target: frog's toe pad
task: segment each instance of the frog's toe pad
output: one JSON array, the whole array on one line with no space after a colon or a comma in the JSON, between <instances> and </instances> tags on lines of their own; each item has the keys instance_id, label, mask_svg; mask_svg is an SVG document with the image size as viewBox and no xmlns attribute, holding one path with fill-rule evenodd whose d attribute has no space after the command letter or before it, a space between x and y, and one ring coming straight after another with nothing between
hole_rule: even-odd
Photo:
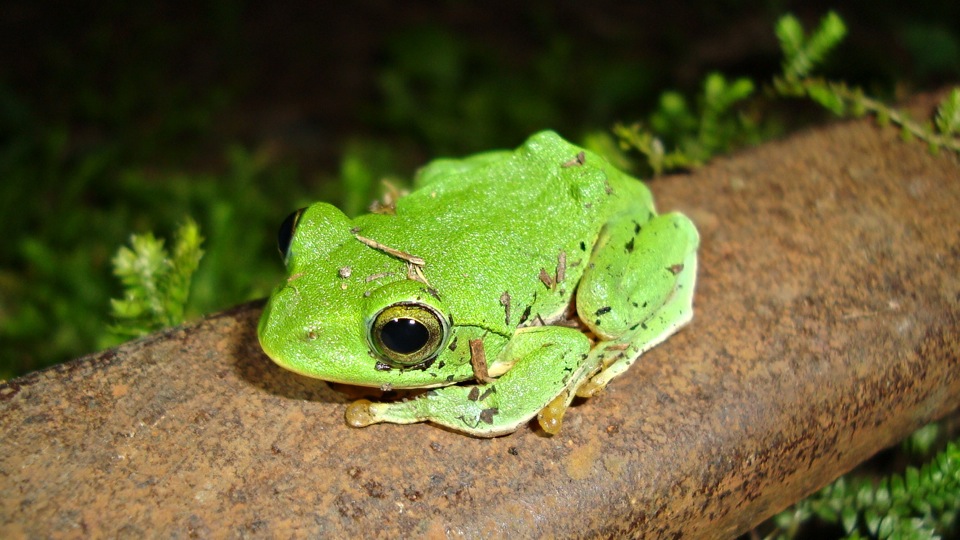
<instances>
[{"instance_id":1,"label":"frog's toe pad","mask_svg":"<svg viewBox=\"0 0 960 540\"><path fill-rule=\"evenodd\" d=\"M576 396L582 398L589 398L594 396L604 389L605 385L591 379L582 384L576 391Z\"/></svg>"},{"instance_id":2,"label":"frog's toe pad","mask_svg":"<svg viewBox=\"0 0 960 540\"><path fill-rule=\"evenodd\" d=\"M569 400L565 394L561 393L543 408L537 415L538 423L545 432L550 435L556 435L561 430L563 417L569 404Z\"/></svg>"},{"instance_id":3,"label":"frog's toe pad","mask_svg":"<svg viewBox=\"0 0 960 540\"><path fill-rule=\"evenodd\" d=\"M373 408L377 405L367 399L359 399L350 404L345 411L345 419L348 425L358 428L365 427L382 421L377 416Z\"/></svg>"}]
</instances>

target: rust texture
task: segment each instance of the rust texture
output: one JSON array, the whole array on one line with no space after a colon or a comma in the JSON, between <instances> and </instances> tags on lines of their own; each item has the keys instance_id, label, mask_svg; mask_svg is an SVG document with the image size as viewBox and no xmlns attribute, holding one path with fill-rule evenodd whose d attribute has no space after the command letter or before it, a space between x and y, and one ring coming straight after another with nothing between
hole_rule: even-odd
<instances>
[{"instance_id":1,"label":"rust texture","mask_svg":"<svg viewBox=\"0 0 960 540\"><path fill-rule=\"evenodd\" d=\"M602 394L569 410L561 433L551 438L528 427L505 437L480 441L427 425L348 428L342 419L349 397L331 386L278 369L261 353L254 334L260 304L245 305L196 323L0 385L0 537L359 537L730 537L794 502L920 426L960 406L960 166L955 155L930 156L923 144L900 142L895 131L858 121L833 125L717 161L695 173L652 183L660 209L681 209L695 220L703 237L695 319L689 327L648 354Z\"/></svg>"}]
</instances>

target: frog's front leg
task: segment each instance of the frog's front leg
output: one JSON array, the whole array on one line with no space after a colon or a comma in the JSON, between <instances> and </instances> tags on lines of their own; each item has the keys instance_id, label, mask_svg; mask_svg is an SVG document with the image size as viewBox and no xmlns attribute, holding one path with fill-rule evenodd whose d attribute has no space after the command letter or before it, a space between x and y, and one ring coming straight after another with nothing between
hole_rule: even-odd
<instances>
[{"instance_id":1,"label":"frog's front leg","mask_svg":"<svg viewBox=\"0 0 960 540\"><path fill-rule=\"evenodd\" d=\"M395 403L377 403L361 400L350 405L347 411L347 422L357 428L382 422L403 424L429 421L479 437L490 437L510 433L532 418L560 394L565 393L571 382L581 378L590 346L588 338L577 329L557 326L542 326L519 329L501 354L501 358L514 364L505 374L489 384L450 386L433 389L411 400Z\"/></svg>"}]
</instances>

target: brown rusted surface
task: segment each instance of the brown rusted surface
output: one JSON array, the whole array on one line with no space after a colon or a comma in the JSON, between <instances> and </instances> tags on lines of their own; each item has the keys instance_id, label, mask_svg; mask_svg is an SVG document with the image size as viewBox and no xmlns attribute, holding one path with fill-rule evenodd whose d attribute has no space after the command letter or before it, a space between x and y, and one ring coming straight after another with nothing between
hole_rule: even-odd
<instances>
[{"instance_id":1,"label":"brown rusted surface","mask_svg":"<svg viewBox=\"0 0 960 540\"><path fill-rule=\"evenodd\" d=\"M568 411L561 434L549 438L529 428L495 440L476 440L427 425L379 425L359 430L343 425L346 397L324 384L278 369L260 352L254 333L260 305L246 305L195 324L0 385L0 537L227 536L506 537L510 536L609 537L730 537L817 488L865 458L960 404L960 168L954 155L930 156L923 145L900 143L895 132L861 121L834 125L719 161L695 174L653 183L660 208L685 210L699 226L703 237L696 318L691 326L650 353L602 394Z\"/></svg>"}]
</instances>

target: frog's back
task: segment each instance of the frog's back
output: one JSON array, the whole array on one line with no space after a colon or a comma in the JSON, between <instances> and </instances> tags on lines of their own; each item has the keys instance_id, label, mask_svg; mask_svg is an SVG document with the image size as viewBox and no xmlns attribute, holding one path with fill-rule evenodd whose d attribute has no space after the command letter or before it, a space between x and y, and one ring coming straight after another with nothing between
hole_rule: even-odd
<instances>
[{"instance_id":1,"label":"frog's back","mask_svg":"<svg viewBox=\"0 0 960 540\"><path fill-rule=\"evenodd\" d=\"M489 328L507 330L518 318L505 325L502 296L505 291L514 297L516 317L530 305L534 315L550 316L567 304L603 225L614 215L626 210L646 207L651 215L654 210L648 189L639 181L617 170L601 157L569 143L549 130L532 136L517 150L484 153L460 160L436 160L419 172L416 190L398 201L395 216L363 216L356 223L380 242L424 258L426 279L443 295L445 291L459 291L448 295L461 315L461 322L472 318Z\"/></svg>"}]
</instances>

